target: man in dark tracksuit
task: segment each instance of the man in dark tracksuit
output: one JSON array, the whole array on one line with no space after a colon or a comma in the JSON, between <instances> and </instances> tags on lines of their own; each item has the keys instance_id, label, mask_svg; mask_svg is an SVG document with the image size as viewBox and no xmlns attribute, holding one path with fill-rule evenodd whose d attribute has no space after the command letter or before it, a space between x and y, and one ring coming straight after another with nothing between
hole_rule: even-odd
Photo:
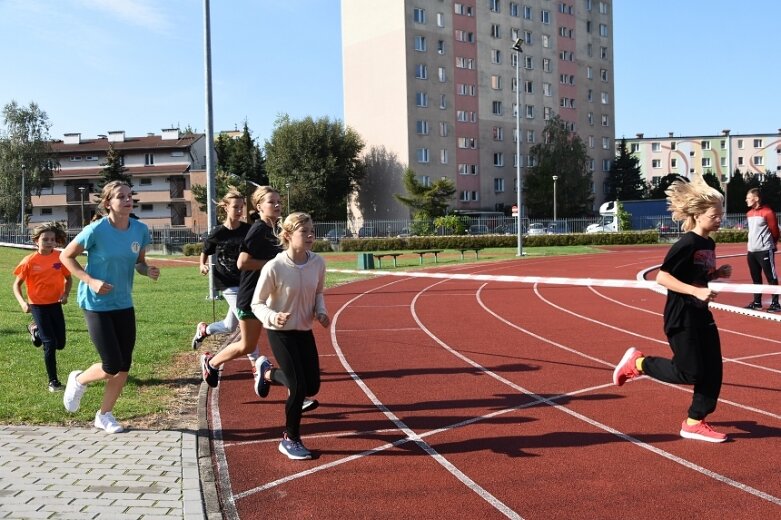
<instances>
[{"instance_id":1,"label":"man in dark tracksuit","mask_svg":"<svg viewBox=\"0 0 781 520\"><path fill-rule=\"evenodd\" d=\"M776 215L772 208L762 204L760 190L755 187L747 192L746 203L750 209L747 213L748 231L747 262L754 285L762 285L762 273L763 271L770 285L778 285L778 278L775 265L774 256L779 238L779 230ZM767 309L768 312L781 312L778 294L773 294L771 303ZM754 300L746 307L750 309L762 309L761 293L754 294Z\"/></svg>"}]
</instances>

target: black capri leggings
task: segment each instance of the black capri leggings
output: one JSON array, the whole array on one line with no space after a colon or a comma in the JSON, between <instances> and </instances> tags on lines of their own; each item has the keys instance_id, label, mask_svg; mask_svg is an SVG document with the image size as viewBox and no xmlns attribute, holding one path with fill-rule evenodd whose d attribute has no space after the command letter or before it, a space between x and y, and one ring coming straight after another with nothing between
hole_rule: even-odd
<instances>
[{"instance_id":1,"label":"black capri leggings","mask_svg":"<svg viewBox=\"0 0 781 520\"><path fill-rule=\"evenodd\" d=\"M126 309L99 312L84 310L86 322L90 337L98 352L101 359L103 371L111 375L115 375L120 372L129 372L132 362L132 358L136 337L136 321L133 307Z\"/></svg>"},{"instance_id":2,"label":"black capri leggings","mask_svg":"<svg viewBox=\"0 0 781 520\"><path fill-rule=\"evenodd\" d=\"M289 394L286 404L286 431L289 439L300 440L301 409L305 396L314 396L319 392L320 384L319 358L312 330L302 331L279 331L267 329L268 340L275 358L279 365L279 369L273 369L271 376L274 381L282 384L288 388Z\"/></svg>"}]
</instances>

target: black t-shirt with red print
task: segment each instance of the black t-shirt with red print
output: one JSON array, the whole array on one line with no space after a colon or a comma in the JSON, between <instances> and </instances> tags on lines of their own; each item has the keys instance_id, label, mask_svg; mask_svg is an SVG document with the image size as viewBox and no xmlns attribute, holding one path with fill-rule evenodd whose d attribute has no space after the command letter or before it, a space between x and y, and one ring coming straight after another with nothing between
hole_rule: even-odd
<instances>
[{"instance_id":1,"label":"black t-shirt with red print","mask_svg":"<svg viewBox=\"0 0 781 520\"><path fill-rule=\"evenodd\" d=\"M660 269L682 282L699 287L706 287L709 281L713 279L716 269L715 243L710 237L706 238L690 231L683 235L669 250ZM706 303L693 296L672 291L668 289L664 313L664 332L669 334L676 329L694 327L701 327L712 322L713 317Z\"/></svg>"}]
</instances>

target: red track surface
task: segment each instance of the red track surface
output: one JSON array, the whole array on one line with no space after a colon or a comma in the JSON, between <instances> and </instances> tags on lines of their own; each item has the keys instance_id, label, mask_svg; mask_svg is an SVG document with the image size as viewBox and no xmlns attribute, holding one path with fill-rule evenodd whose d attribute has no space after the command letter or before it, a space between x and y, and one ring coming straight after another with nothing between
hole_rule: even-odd
<instances>
[{"instance_id":1,"label":"red track surface","mask_svg":"<svg viewBox=\"0 0 781 520\"><path fill-rule=\"evenodd\" d=\"M333 320L332 330L316 329L322 369L321 407L303 418L303 442L316 455L313 461L290 461L276 450L284 425L284 388L274 387L263 402L253 395L249 363L242 359L226 364L219 388L210 394L210 425L214 433L215 468L226 518L542 518L751 518L781 518L781 345L778 322L715 310L726 362L722 400L709 421L732 438L724 445L680 439L677 433L690 403L690 388L670 386L643 377L618 389L611 384L613 366L630 344L649 354L670 356L662 328L663 296L652 291L381 277L330 289L326 301ZM490 264L471 264L446 268L452 272L634 279L637 272L662 262L666 247L616 248L604 254L530 259ZM742 245L720 245L718 254L735 253L733 282L749 283ZM719 302L741 305L752 299L747 295L722 293Z\"/></svg>"}]
</instances>

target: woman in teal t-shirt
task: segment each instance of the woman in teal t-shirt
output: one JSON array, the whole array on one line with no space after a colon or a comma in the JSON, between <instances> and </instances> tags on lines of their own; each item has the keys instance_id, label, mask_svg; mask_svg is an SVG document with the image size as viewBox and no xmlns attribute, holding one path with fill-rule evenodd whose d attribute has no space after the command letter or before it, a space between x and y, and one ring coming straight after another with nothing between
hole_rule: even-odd
<instances>
[{"instance_id":1,"label":"woman in teal t-shirt","mask_svg":"<svg viewBox=\"0 0 781 520\"><path fill-rule=\"evenodd\" d=\"M83 229L68 245L60 255L61 262L80 280L77 293L77 300L84 313L89 334L102 360L83 371L77 370L70 373L63 398L64 407L70 412L78 411L81 398L88 384L100 380L107 380L101 406L95 416L94 426L109 433L118 433L124 430L112 414L113 407L126 383L131 364L136 335L136 324L132 298L134 271L156 280L159 275L159 268L145 264L145 248L150 242L148 227L130 216L133 206L132 192L129 185L120 181L112 181L103 187L98 208L107 214ZM87 264L83 268L76 258L83 252L87 252Z\"/></svg>"}]
</instances>

